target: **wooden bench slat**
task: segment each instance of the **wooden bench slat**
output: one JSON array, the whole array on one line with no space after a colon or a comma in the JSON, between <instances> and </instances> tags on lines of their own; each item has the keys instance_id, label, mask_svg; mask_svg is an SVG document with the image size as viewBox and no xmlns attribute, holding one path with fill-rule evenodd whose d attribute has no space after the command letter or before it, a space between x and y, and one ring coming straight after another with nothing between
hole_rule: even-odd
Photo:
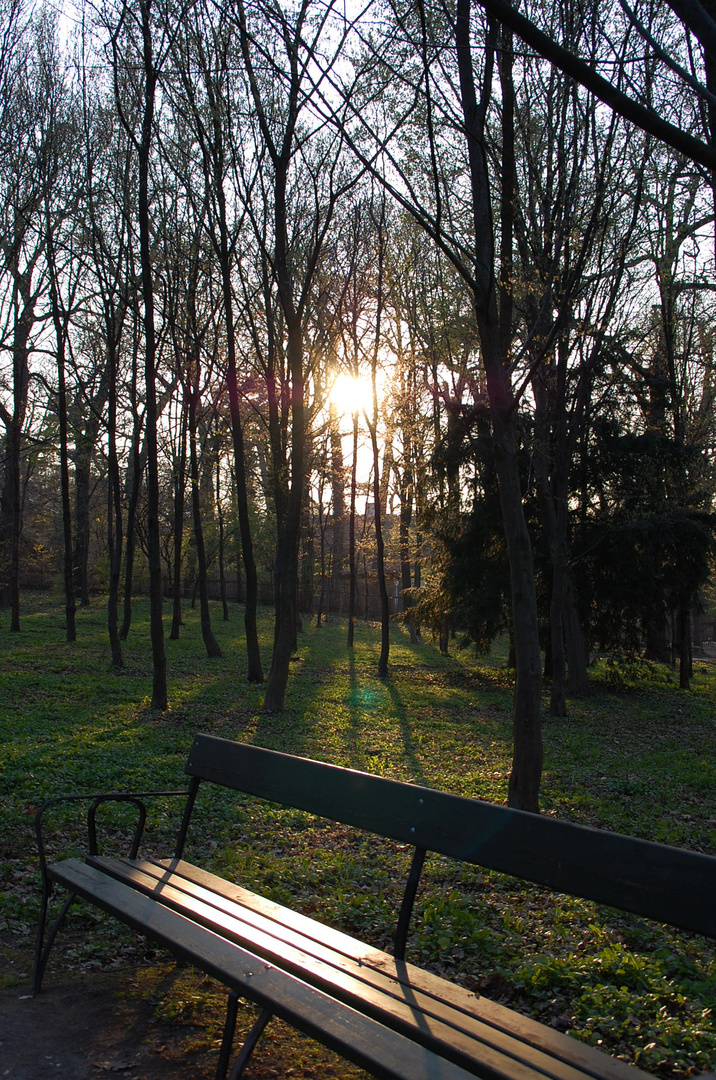
<instances>
[{"instance_id":1,"label":"wooden bench slat","mask_svg":"<svg viewBox=\"0 0 716 1080\"><path fill-rule=\"evenodd\" d=\"M500 1072L509 1061L509 1074L517 1078L533 1077L536 1071L542 1077L556 1078L552 1061L512 1040L513 1053L497 1050L483 1039L469 1037L466 1033L423 1011L419 1001L409 1003L388 997L363 980L315 955L319 951L314 941L309 952L246 923L240 916L232 916L211 904L185 894L167 882L158 885L153 881L147 886L140 873L128 869L127 879L136 889L146 889L147 895L257 955L265 962L300 978L344 1003L354 1007L467 1069L477 1060L493 1072ZM91 864L105 871L118 870L107 863L93 859ZM572 1070L568 1075L560 1076L560 1080L583 1080Z\"/></svg>"},{"instance_id":2,"label":"wooden bench slat","mask_svg":"<svg viewBox=\"0 0 716 1080\"><path fill-rule=\"evenodd\" d=\"M486 1047L538 1070L551 1080L583 1080L584 1070L576 1066L570 1049L580 1045L562 1035L553 1040L548 1054L515 1036L514 1023L509 1034L479 1020L472 1009L453 1008L442 996L433 996L411 982L405 964L401 977L390 977L384 962L373 967L362 944L358 943L358 959L331 948L321 936L323 925L313 922L308 935L260 911L255 910L196 884L180 874L168 872L162 867L139 861L92 858L91 864L155 896L159 900L262 956L265 961L276 964L416 1040L468 1069L475 1057L486 1059ZM594 1069L603 1076L604 1056L593 1050L581 1056L590 1074ZM561 1054L555 1055L556 1044L561 1040ZM631 1080L640 1074L627 1070ZM390 958L376 951L383 961Z\"/></svg>"},{"instance_id":3,"label":"wooden bench slat","mask_svg":"<svg viewBox=\"0 0 716 1080\"><path fill-rule=\"evenodd\" d=\"M122 921L166 947L182 959L198 965L202 970L249 1000L271 1009L275 1014L379 1078L390 1080L466 1080L475 1075L491 1080L508 1080L518 1074L493 1069L488 1065L470 1073L452 1063L438 1058L427 1049L345 1005L340 1006L334 999L286 972L273 968L257 956L145 896L135 889L76 859L68 859L49 868L52 879L111 914L120 912ZM524 1069L524 1080L538 1080L539 1074Z\"/></svg>"},{"instance_id":4,"label":"wooden bench slat","mask_svg":"<svg viewBox=\"0 0 716 1080\"><path fill-rule=\"evenodd\" d=\"M393 979L406 982L409 987L418 988L426 994L525 1042L546 1053L554 1055L588 1073L610 1080L631 1080L644 1075L642 1071L526 1016L409 963L397 960L391 955L330 926L318 924L326 942L333 949L358 962L387 973ZM315 936L317 924L313 918L263 897L184 860L155 859L159 870L172 870L209 890L265 915L282 925L291 926L308 937Z\"/></svg>"}]
</instances>

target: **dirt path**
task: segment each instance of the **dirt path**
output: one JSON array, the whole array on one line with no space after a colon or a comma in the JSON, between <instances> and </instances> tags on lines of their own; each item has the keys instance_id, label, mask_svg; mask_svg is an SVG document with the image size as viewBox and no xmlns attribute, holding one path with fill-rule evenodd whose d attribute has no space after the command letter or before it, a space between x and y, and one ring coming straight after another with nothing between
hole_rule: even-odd
<instances>
[{"instance_id":1,"label":"dirt path","mask_svg":"<svg viewBox=\"0 0 716 1080\"><path fill-rule=\"evenodd\" d=\"M226 992L197 972L168 961L135 968L106 972L92 971L85 974L57 974L47 980L41 994L33 1000L26 985L0 991L0 1080L170 1080L214 1080L225 1011ZM366 1074L281 1022L273 1019L245 1071L246 1080L277 1080L294 1077L304 1080L369 1080ZM254 1007L240 1007L235 1044L236 1050L257 1016Z\"/></svg>"},{"instance_id":2,"label":"dirt path","mask_svg":"<svg viewBox=\"0 0 716 1080\"><path fill-rule=\"evenodd\" d=\"M152 1022L150 1002L132 1001L131 1006L121 1000L126 981L126 975L93 973L91 977L51 984L34 1000L24 987L0 991L0 1080L96 1080L113 1076L131 1080L165 1080L169 1076L190 1080L203 1080L214 1074L207 1060L191 1061L180 1045L191 1034L185 1029L165 1028ZM176 1070L177 1059L181 1060L181 1068Z\"/></svg>"}]
</instances>

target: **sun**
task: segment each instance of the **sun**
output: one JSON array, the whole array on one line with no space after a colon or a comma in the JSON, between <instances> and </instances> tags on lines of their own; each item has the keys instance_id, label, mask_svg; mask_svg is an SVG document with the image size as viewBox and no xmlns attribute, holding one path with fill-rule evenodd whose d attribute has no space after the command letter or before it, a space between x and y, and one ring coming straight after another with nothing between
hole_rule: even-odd
<instances>
[{"instance_id":1,"label":"sun","mask_svg":"<svg viewBox=\"0 0 716 1080\"><path fill-rule=\"evenodd\" d=\"M373 396L371 380L365 377L355 377L345 373L340 373L336 378L331 388L329 395L330 402L334 405L339 415L349 416L357 412L371 411L373 404Z\"/></svg>"}]
</instances>

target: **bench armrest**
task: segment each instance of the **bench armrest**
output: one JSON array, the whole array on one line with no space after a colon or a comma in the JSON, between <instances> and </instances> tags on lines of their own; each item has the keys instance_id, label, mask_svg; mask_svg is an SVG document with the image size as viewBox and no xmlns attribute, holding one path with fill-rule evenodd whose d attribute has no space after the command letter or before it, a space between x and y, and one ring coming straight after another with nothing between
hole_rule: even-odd
<instances>
[{"instance_id":1,"label":"bench armrest","mask_svg":"<svg viewBox=\"0 0 716 1080\"><path fill-rule=\"evenodd\" d=\"M129 858L136 858L143 833L147 814L145 799L161 797L187 797L187 790L153 791L131 793L113 792L90 794L56 796L45 801L36 813L34 821L36 839L43 882L43 886L48 887L46 849L43 831L43 819L46 812L54 806L67 802L89 803L87 814L88 844L89 855L98 855L96 824L97 809L103 804L109 802L127 802L135 804L138 811L138 820L134 833Z\"/></svg>"}]
</instances>

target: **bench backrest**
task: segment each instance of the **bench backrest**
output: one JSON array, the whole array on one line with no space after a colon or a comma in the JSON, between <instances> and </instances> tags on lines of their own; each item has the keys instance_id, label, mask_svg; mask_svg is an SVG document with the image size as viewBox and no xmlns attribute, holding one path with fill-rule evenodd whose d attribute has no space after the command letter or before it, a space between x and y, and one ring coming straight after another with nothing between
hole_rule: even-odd
<instances>
[{"instance_id":1,"label":"bench backrest","mask_svg":"<svg viewBox=\"0 0 716 1080\"><path fill-rule=\"evenodd\" d=\"M443 855L502 872L559 891L606 904L685 929L716 937L716 857L700 854L452 794L207 735L196 736L185 770L190 776L311 813Z\"/></svg>"}]
</instances>

